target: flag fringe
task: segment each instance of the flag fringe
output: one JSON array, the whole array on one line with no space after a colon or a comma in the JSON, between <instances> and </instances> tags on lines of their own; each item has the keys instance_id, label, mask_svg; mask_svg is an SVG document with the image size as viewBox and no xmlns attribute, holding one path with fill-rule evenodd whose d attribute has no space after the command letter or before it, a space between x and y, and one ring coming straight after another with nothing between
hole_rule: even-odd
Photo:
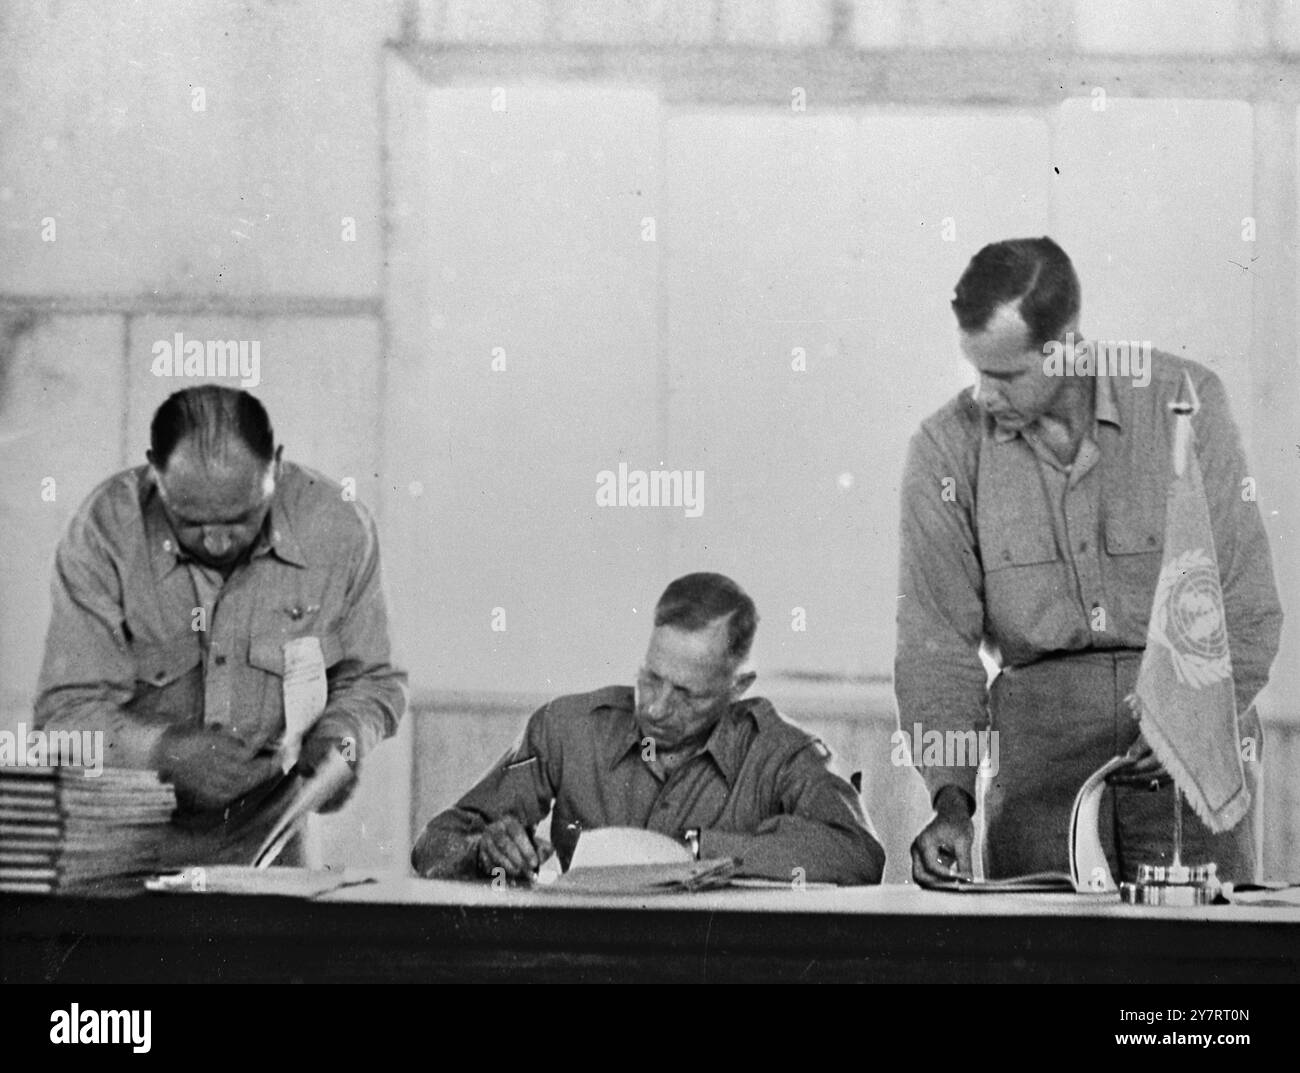
<instances>
[{"instance_id":1,"label":"flag fringe","mask_svg":"<svg viewBox=\"0 0 1300 1073\"><path fill-rule=\"evenodd\" d=\"M1251 805L1251 793L1243 776L1240 791L1234 795L1217 811L1210 808L1202 790L1154 720L1145 712L1145 708L1135 693L1128 698L1131 705L1139 715L1141 733L1158 759L1173 779L1176 792L1181 790L1199 818L1212 833L1222 833L1235 827L1249 812Z\"/></svg>"}]
</instances>

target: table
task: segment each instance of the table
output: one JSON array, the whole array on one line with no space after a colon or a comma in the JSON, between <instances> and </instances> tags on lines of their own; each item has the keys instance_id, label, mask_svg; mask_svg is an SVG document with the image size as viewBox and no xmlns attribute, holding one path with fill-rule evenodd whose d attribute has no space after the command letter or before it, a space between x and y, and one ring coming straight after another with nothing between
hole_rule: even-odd
<instances>
[{"instance_id":1,"label":"table","mask_svg":"<svg viewBox=\"0 0 1300 1073\"><path fill-rule=\"evenodd\" d=\"M124 898L0 895L0 977L4 982L493 981L547 982L846 981L881 982L1294 982L1300 972L1300 909L1240 906L1152 908L1126 906L1105 895L938 894L907 886L831 889L722 890L678 895L596 897L407 878L348 875L367 882L308 899L264 895L143 893Z\"/></svg>"}]
</instances>

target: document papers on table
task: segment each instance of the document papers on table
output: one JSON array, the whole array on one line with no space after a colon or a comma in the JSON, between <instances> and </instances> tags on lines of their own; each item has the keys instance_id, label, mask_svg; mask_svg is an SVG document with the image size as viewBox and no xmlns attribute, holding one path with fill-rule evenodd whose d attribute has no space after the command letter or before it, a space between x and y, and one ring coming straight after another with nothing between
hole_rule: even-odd
<instances>
[{"instance_id":1,"label":"document papers on table","mask_svg":"<svg viewBox=\"0 0 1300 1073\"><path fill-rule=\"evenodd\" d=\"M608 894L637 894L701 890L727 885L740 863L732 858L696 861L686 847L665 835L637 828L608 827L582 831L568 871L551 879L540 873L536 890Z\"/></svg>"},{"instance_id":2,"label":"document papers on table","mask_svg":"<svg viewBox=\"0 0 1300 1073\"><path fill-rule=\"evenodd\" d=\"M313 898L342 888L377 882L374 877L341 870L290 868L259 869L250 866L219 865L192 866L179 873L158 876L145 881L145 886L149 891L168 893L204 893L265 895Z\"/></svg>"},{"instance_id":3,"label":"document papers on table","mask_svg":"<svg viewBox=\"0 0 1300 1073\"><path fill-rule=\"evenodd\" d=\"M972 880L957 878L926 883L926 889L970 894L989 893L1074 893L1075 888L1069 875L1063 872L1047 871L997 879Z\"/></svg>"},{"instance_id":4,"label":"document papers on table","mask_svg":"<svg viewBox=\"0 0 1300 1073\"><path fill-rule=\"evenodd\" d=\"M1300 907L1300 884L1280 882L1225 884L1220 896L1222 900L1233 904L1272 907Z\"/></svg>"},{"instance_id":5,"label":"document papers on table","mask_svg":"<svg viewBox=\"0 0 1300 1073\"><path fill-rule=\"evenodd\" d=\"M111 881L155 870L160 863L160 847L177 803L172 786L161 783L154 771L104 768L98 772L68 767L0 767L0 890L20 892L54 892L107 886Z\"/></svg>"}]
</instances>

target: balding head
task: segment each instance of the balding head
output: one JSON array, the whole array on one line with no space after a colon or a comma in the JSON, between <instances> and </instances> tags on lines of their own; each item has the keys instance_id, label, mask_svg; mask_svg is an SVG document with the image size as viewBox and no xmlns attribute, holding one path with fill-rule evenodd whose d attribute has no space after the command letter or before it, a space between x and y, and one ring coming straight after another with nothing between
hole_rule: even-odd
<instances>
[{"instance_id":1,"label":"balding head","mask_svg":"<svg viewBox=\"0 0 1300 1073\"><path fill-rule=\"evenodd\" d=\"M156 411L151 426L151 463L159 470L166 470L172 453L182 441L188 441L205 463L218 463L238 445L266 466L273 461L274 448L272 428L266 410L256 398L247 392L218 385L202 385L174 393Z\"/></svg>"},{"instance_id":2,"label":"balding head","mask_svg":"<svg viewBox=\"0 0 1300 1073\"><path fill-rule=\"evenodd\" d=\"M270 423L263 406L246 392L209 384L173 394L156 412L151 429L151 448L148 455L168 518L184 551L206 564L221 569L231 569L252 547L269 511L278 475L280 450L274 447Z\"/></svg>"}]
</instances>

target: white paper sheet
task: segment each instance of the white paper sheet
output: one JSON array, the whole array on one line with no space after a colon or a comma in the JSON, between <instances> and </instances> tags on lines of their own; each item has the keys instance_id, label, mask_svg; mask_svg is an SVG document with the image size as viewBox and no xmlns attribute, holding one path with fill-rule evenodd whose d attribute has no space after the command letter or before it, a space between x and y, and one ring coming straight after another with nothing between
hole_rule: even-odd
<instances>
[{"instance_id":1,"label":"white paper sheet","mask_svg":"<svg viewBox=\"0 0 1300 1073\"><path fill-rule=\"evenodd\" d=\"M644 829L623 827L608 827L582 831L568 870L581 868L691 862L694 858L686 846L665 835Z\"/></svg>"},{"instance_id":2,"label":"white paper sheet","mask_svg":"<svg viewBox=\"0 0 1300 1073\"><path fill-rule=\"evenodd\" d=\"M304 736L324 711L327 701L327 681L324 657L319 638L314 635L290 639L284 645L283 705L286 726L280 752L282 770L287 773L298 760Z\"/></svg>"},{"instance_id":3,"label":"white paper sheet","mask_svg":"<svg viewBox=\"0 0 1300 1073\"><path fill-rule=\"evenodd\" d=\"M311 778L304 782L295 797L266 838L253 861L253 868L264 869L273 863L302 824L316 811L355 777L347 760L337 751L331 750Z\"/></svg>"}]
</instances>

